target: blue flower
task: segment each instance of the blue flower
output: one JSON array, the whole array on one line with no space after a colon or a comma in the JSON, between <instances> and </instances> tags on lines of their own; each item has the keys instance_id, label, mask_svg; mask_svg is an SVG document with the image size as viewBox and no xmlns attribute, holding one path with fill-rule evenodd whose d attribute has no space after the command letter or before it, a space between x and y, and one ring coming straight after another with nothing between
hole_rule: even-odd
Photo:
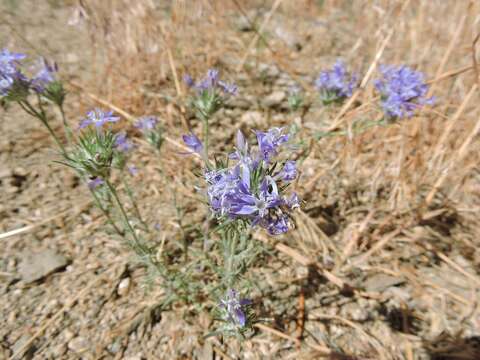
<instances>
[{"instance_id":1,"label":"blue flower","mask_svg":"<svg viewBox=\"0 0 480 360\"><path fill-rule=\"evenodd\" d=\"M216 69L208 69L206 76L197 82L194 81L191 76L187 74L183 76L184 81L188 87L192 87L200 93L206 92L213 92L218 89L219 89L226 94L231 95L236 95L238 89L236 85L228 83L219 79L219 71Z\"/></svg>"},{"instance_id":2,"label":"blue flower","mask_svg":"<svg viewBox=\"0 0 480 360\"><path fill-rule=\"evenodd\" d=\"M283 168L275 177L278 178L282 179L284 181L290 181L294 180L297 176L297 172L296 163L294 160L289 160L287 161L286 161Z\"/></svg>"},{"instance_id":3,"label":"blue flower","mask_svg":"<svg viewBox=\"0 0 480 360\"><path fill-rule=\"evenodd\" d=\"M207 90L211 90L215 89L218 83L219 77L219 71L215 69L209 69L206 76L200 82L195 85L196 88L202 91Z\"/></svg>"},{"instance_id":4,"label":"blue flower","mask_svg":"<svg viewBox=\"0 0 480 360\"><path fill-rule=\"evenodd\" d=\"M137 128L142 131L147 131L152 130L155 128L159 121L157 117L153 116L144 116L140 118L139 118L135 124L133 125Z\"/></svg>"},{"instance_id":5,"label":"blue flower","mask_svg":"<svg viewBox=\"0 0 480 360\"><path fill-rule=\"evenodd\" d=\"M0 96L6 96L13 85L15 81L19 80L26 81L26 79L19 69L20 61L26 57L26 55L19 53L11 53L8 49L4 48L0 53Z\"/></svg>"},{"instance_id":6,"label":"blue flower","mask_svg":"<svg viewBox=\"0 0 480 360\"><path fill-rule=\"evenodd\" d=\"M238 87L234 84L227 83L223 81L218 81L218 85L226 94L233 95L237 95L238 89Z\"/></svg>"},{"instance_id":7,"label":"blue flower","mask_svg":"<svg viewBox=\"0 0 480 360\"><path fill-rule=\"evenodd\" d=\"M287 207L288 206L290 209L294 209L300 207L300 200L297 194L295 193L293 193L290 197L290 198L286 200Z\"/></svg>"},{"instance_id":8,"label":"blue flower","mask_svg":"<svg viewBox=\"0 0 480 360\"><path fill-rule=\"evenodd\" d=\"M14 83L14 78L9 76L5 76L1 75L0 78L0 96L6 96L13 85Z\"/></svg>"},{"instance_id":9,"label":"blue flower","mask_svg":"<svg viewBox=\"0 0 480 360\"><path fill-rule=\"evenodd\" d=\"M20 65L20 60L24 59L27 55L20 53L11 53L8 49L4 48L0 53L0 73L3 75L12 75L18 72L18 65Z\"/></svg>"},{"instance_id":10,"label":"blue flower","mask_svg":"<svg viewBox=\"0 0 480 360\"><path fill-rule=\"evenodd\" d=\"M188 87L192 87L196 84L195 83L193 79L190 75L186 74L183 77L183 79L185 83Z\"/></svg>"},{"instance_id":11,"label":"blue flower","mask_svg":"<svg viewBox=\"0 0 480 360\"><path fill-rule=\"evenodd\" d=\"M128 140L126 133L121 133L117 135L116 134L115 142L115 146L118 150L122 152L126 152L130 151L133 147L134 146L132 142Z\"/></svg>"},{"instance_id":12,"label":"blue flower","mask_svg":"<svg viewBox=\"0 0 480 360\"><path fill-rule=\"evenodd\" d=\"M231 204L229 213L234 216L248 215L253 221L253 225L261 222L268 214L270 209L277 207L282 204L282 200L278 192L278 188L273 178L267 176L262 180L258 193L253 192L250 186L250 171L246 166L244 171L243 171L241 180L238 185L237 190L232 196L230 200Z\"/></svg>"},{"instance_id":13,"label":"blue flower","mask_svg":"<svg viewBox=\"0 0 480 360\"><path fill-rule=\"evenodd\" d=\"M230 213L231 201L231 197L236 193L239 181L239 175L238 168L231 169L224 169L207 171L205 174L205 178L208 185L207 194L210 206L213 212L221 216L227 215Z\"/></svg>"},{"instance_id":14,"label":"blue flower","mask_svg":"<svg viewBox=\"0 0 480 360\"><path fill-rule=\"evenodd\" d=\"M270 218L267 222L267 231L272 235L279 235L288 232L289 228L288 223L289 225L289 220L288 216L284 215L280 215L280 216Z\"/></svg>"},{"instance_id":15,"label":"blue flower","mask_svg":"<svg viewBox=\"0 0 480 360\"><path fill-rule=\"evenodd\" d=\"M39 62L39 69L37 73L31 80L31 85L34 90L39 93L43 92L47 85L55 81L55 74L58 70L58 66L55 62L49 63L45 58L41 58Z\"/></svg>"},{"instance_id":16,"label":"blue flower","mask_svg":"<svg viewBox=\"0 0 480 360\"><path fill-rule=\"evenodd\" d=\"M192 133L188 134L190 135L183 135L183 140L186 145L194 152L201 155L203 151L203 145L199 138L195 135Z\"/></svg>"},{"instance_id":17,"label":"blue flower","mask_svg":"<svg viewBox=\"0 0 480 360\"><path fill-rule=\"evenodd\" d=\"M99 177L95 177L87 182L87 184L90 190L93 190L100 186L104 184L104 180Z\"/></svg>"},{"instance_id":18,"label":"blue flower","mask_svg":"<svg viewBox=\"0 0 480 360\"><path fill-rule=\"evenodd\" d=\"M285 143L289 141L289 135L283 134L283 128L271 128L268 132L264 132L258 131L256 133L260 154L264 161L269 162L271 158L277 155L280 146Z\"/></svg>"},{"instance_id":19,"label":"blue flower","mask_svg":"<svg viewBox=\"0 0 480 360\"><path fill-rule=\"evenodd\" d=\"M422 105L434 104L434 97L426 98L428 87L425 83L423 73L414 70L406 66L381 66L380 70L382 74L382 78L375 80L374 85L381 95L381 101L382 107L387 117L394 118L404 118L413 116L415 110Z\"/></svg>"},{"instance_id":20,"label":"blue flower","mask_svg":"<svg viewBox=\"0 0 480 360\"><path fill-rule=\"evenodd\" d=\"M138 173L138 168L134 165L128 165L127 168L129 172L132 176L136 176Z\"/></svg>"},{"instance_id":21,"label":"blue flower","mask_svg":"<svg viewBox=\"0 0 480 360\"><path fill-rule=\"evenodd\" d=\"M326 104L337 101L339 101L352 96L354 88L357 86L357 75L350 75L347 71L344 64L341 60L337 60L332 69L326 71L322 71L316 80L315 85L318 91L320 91L322 101Z\"/></svg>"},{"instance_id":22,"label":"blue flower","mask_svg":"<svg viewBox=\"0 0 480 360\"><path fill-rule=\"evenodd\" d=\"M87 118L83 119L80 124L81 129L86 127L90 125L95 125L96 128L100 128L107 123L112 122L116 122L121 118L114 116L112 111L105 112L98 108L97 108L87 113Z\"/></svg>"},{"instance_id":23,"label":"blue flower","mask_svg":"<svg viewBox=\"0 0 480 360\"><path fill-rule=\"evenodd\" d=\"M247 162L250 160L250 156L248 146L248 144L241 130L238 130L236 136L236 150L233 152L229 154L229 158L233 160L239 160L242 162Z\"/></svg>"},{"instance_id":24,"label":"blue flower","mask_svg":"<svg viewBox=\"0 0 480 360\"><path fill-rule=\"evenodd\" d=\"M247 324L247 314L246 307L252 304L252 300L244 298L240 298L239 294L233 289L229 289L226 294L225 298L220 300L219 306L224 312L224 320L232 324L244 328Z\"/></svg>"},{"instance_id":25,"label":"blue flower","mask_svg":"<svg viewBox=\"0 0 480 360\"><path fill-rule=\"evenodd\" d=\"M218 217L247 220L253 226L261 226L274 236L288 231L290 221L289 212L300 205L296 193L289 198L283 194L287 182L294 180L298 176L294 160L287 160L281 170L274 174L275 165L272 161L274 156L278 154L280 146L289 140L289 136L283 134L282 129L274 128L266 132L256 132L257 136L259 151L255 152L250 151L247 141L241 132L237 132L236 141L236 151L228 157L238 162L227 168L210 170L205 172L205 179L208 185L207 194L211 210ZM193 145L198 141L192 139Z\"/></svg>"}]
</instances>

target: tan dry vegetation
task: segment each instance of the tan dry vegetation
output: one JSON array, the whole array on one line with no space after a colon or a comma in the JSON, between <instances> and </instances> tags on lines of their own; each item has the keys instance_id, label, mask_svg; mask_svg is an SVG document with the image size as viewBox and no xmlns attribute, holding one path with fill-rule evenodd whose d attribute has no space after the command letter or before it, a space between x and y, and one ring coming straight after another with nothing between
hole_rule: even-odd
<instances>
[{"instance_id":1,"label":"tan dry vegetation","mask_svg":"<svg viewBox=\"0 0 480 360\"><path fill-rule=\"evenodd\" d=\"M212 143L222 152L231 146L234 130L297 124L306 147L300 156L302 176L295 186L306 204L296 216L296 230L282 237L271 239L260 231L254 237L275 247L275 256L268 258L269 264L257 264L253 272L266 283L258 303L271 296L270 303L258 306L270 320L259 326L257 335L241 346L235 342L202 341L201 336L210 324L208 317L189 319L187 310L179 305L173 311L162 315L161 326L156 326L148 309L162 293L161 288L145 295L140 289L142 269L129 270L135 284L131 301L104 295L106 312L119 313L120 320L98 329L73 324L89 318L74 307L89 309L92 305L78 283L70 290L75 301L66 303L66 312L78 312L68 322L62 308L44 318L33 312L29 319L35 324L28 333L44 353L55 344L68 343L61 329L72 327L93 345L81 358L121 358L141 353L144 358L209 358L212 352L223 358L317 358L327 353L346 353L350 359L478 359L480 267L479 239L480 175L478 166L479 136L479 71L477 67L480 3L473 1L292 1L180 0L167 2L114 0L108 1L81 0L86 17L77 25L90 47L84 61L88 70L68 82L80 101L81 112L95 104L114 109L130 121L144 114L157 114L164 122L168 139L161 159L156 158L140 140L136 161L143 166L138 182L142 208L150 221L161 223L166 241L180 236L172 203L172 191L186 212L185 223L202 222L203 215L191 186L197 183L192 158L182 156L178 138L189 129L200 131L200 125L186 107L187 91L182 81L183 74L199 75L211 67L220 68L224 76L239 83L241 97L249 100L248 110L237 111L234 104L215 118ZM426 73L438 104L421 110L414 118L383 127L373 127L358 135L352 132L354 124L363 119L378 119L381 115L372 84L379 63L407 64ZM316 75L339 56L363 76L362 88L342 107L324 109L319 103L311 82ZM54 221L67 221L76 242L88 235L100 238L113 252L105 254L92 247L88 256L108 259L73 261L80 268L93 262L100 269L129 260L129 253L97 231L101 220L96 212L90 214L88 208L71 211L89 213L80 226L72 214L54 216ZM296 114L261 107L263 97L285 86L277 80L283 77L298 82L306 89L308 108ZM328 129L346 131L346 135L315 140L314 133ZM58 246L75 258L83 247L67 245L59 234ZM28 233L50 228L50 217L38 219ZM86 270L79 271L91 288L101 281ZM259 110L261 119L253 122L242 117L243 111ZM125 275L119 274L105 283L107 295ZM123 350L114 354L109 347L116 338ZM250 29L249 20L260 30L239 31L239 25ZM259 73L278 69L272 80ZM48 299L60 295L47 285ZM10 325L21 333L24 326ZM74 358L70 349L63 358ZM16 246L6 249L14 254Z\"/></svg>"}]
</instances>

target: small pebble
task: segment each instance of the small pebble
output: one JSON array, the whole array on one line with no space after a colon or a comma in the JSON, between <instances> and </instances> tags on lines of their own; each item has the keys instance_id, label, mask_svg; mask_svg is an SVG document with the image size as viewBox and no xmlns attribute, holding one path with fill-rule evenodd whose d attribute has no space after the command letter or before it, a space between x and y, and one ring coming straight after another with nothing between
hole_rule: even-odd
<instances>
[{"instance_id":1,"label":"small pebble","mask_svg":"<svg viewBox=\"0 0 480 360\"><path fill-rule=\"evenodd\" d=\"M81 336L72 339L68 344L68 349L76 353L80 353L84 352L89 349L91 344L90 344L88 340Z\"/></svg>"},{"instance_id":2,"label":"small pebble","mask_svg":"<svg viewBox=\"0 0 480 360\"><path fill-rule=\"evenodd\" d=\"M128 294L130 286L130 278L128 277L123 279L122 279L119 284L117 290L118 295L120 296L124 296Z\"/></svg>"},{"instance_id":3,"label":"small pebble","mask_svg":"<svg viewBox=\"0 0 480 360\"><path fill-rule=\"evenodd\" d=\"M286 98L286 94L284 91L278 90L272 93L263 99L262 104L265 108L266 107L270 108L277 107L283 103Z\"/></svg>"}]
</instances>

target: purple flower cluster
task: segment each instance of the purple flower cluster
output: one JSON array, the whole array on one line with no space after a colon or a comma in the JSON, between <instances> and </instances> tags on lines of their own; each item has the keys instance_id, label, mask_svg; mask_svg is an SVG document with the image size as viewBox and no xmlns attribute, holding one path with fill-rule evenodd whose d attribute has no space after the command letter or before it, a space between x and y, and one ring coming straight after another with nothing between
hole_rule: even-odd
<instances>
[{"instance_id":1,"label":"purple flower cluster","mask_svg":"<svg viewBox=\"0 0 480 360\"><path fill-rule=\"evenodd\" d=\"M208 92L213 92L217 89L221 90L226 94L232 95L236 95L238 90L236 85L220 80L219 75L219 71L215 69L209 69L206 76L202 79L196 82L188 74L184 76L184 81L188 87L191 87L195 89L200 93L207 91Z\"/></svg>"},{"instance_id":2,"label":"purple flower cluster","mask_svg":"<svg viewBox=\"0 0 480 360\"><path fill-rule=\"evenodd\" d=\"M116 135L115 142L115 146L119 152L127 152L133 149L134 145L133 144L130 140L128 140L126 133L120 133Z\"/></svg>"},{"instance_id":3,"label":"purple flower cluster","mask_svg":"<svg viewBox=\"0 0 480 360\"><path fill-rule=\"evenodd\" d=\"M159 121L157 117L153 116L144 116L140 118L139 118L135 124L134 125L135 127L143 132L147 132L153 130L157 125Z\"/></svg>"},{"instance_id":4,"label":"purple flower cluster","mask_svg":"<svg viewBox=\"0 0 480 360\"><path fill-rule=\"evenodd\" d=\"M232 324L240 327L244 327L247 323L247 318L246 307L252 304L252 300L243 298L240 298L239 294L233 289L229 289L226 294L225 298L221 300L219 306L225 313L225 320Z\"/></svg>"},{"instance_id":5,"label":"purple flower cluster","mask_svg":"<svg viewBox=\"0 0 480 360\"><path fill-rule=\"evenodd\" d=\"M324 103L328 103L341 100L352 96L354 89L357 85L358 80L356 75L351 75L348 73L344 64L341 60L337 60L332 69L326 71L322 71L315 82L315 86L321 94L321 98Z\"/></svg>"},{"instance_id":6,"label":"purple flower cluster","mask_svg":"<svg viewBox=\"0 0 480 360\"><path fill-rule=\"evenodd\" d=\"M146 141L151 145L157 150L159 150L163 142L163 129L158 118L152 115L148 115L139 118L134 125L142 134Z\"/></svg>"},{"instance_id":7,"label":"purple flower cluster","mask_svg":"<svg viewBox=\"0 0 480 360\"><path fill-rule=\"evenodd\" d=\"M257 140L260 152L260 156L266 163L270 162L270 159L278 154L278 151L282 144L286 143L289 139L289 135L283 133L283 128L273 128L266 132L256 131Z\"/></svg>"},{"instance_id":8,"label":"purple flower cluster","mask_svg":"<svg viewBox=\"0 0 480 360\"><path fill-rule=\"evenodd\" d=\"M227 168L206 170L205 177L208 185L207 194L211 210L215 215L232 219L245 219L253 226L258 225L266 229L272 236L288 232L290 221L289 212L299 206L299 199L295 193L288 197L283 195L286 185L297 177L297 171L295 161L291 160L284 162L280 170L275 170L278 166L273 161L274 157L278 155L280 150L289 140L289 135L283 133L283 128L273 128L266 132L257 131L258 151L251 152L243 134L239 130L236 140L236 151L230 155L230 159L237 160L235 164ZM195 152L201 151L201 142L194 135L184 136L185 144Z\"/></svg>"},{"instance_id":9,"label":"purple flower cluster","mask_svg":"<svg viewBox=\"0 0 480 360\"><path fill-rule=\"evenodd\" d=\"M49 84L55 81L55 74L58 70L58 66L55 62L49 63L45 58L41 58L38 63L37 68L38 69L36 74L31 80L31 85L34 90L39 93L42 93Z\"/></svg>"},{"instance_id":10,"label":"purple flower cluster","mask_svg":"<svg viewBox=\"0 0 480 360\"><path fill-rule=\"evenodd\" d=\"M8 49L4 49L0 51L0 96L6 96L13 85L15 81L21 80L22 81L26 80L24 76L19 69L20 61L26 57L26 55L19 53L11 53Z\"/></svg>"},{"instance_id":11,"label":"purple flower cluster","mask_svg":"<svg viewBox=\"0 0 480 360\"><path fill-rule=\"evenodd\" d=\"M104 111L98 108L96 108L87 113L87 117L80 122L80 130L90 125L94 125L96 128L100 128L107 123L112 122L117 122L119 119L119 117L113 115L113 111Z\"/></svg>"},{"instance_id":12,"label":"purple flower cluster","mask_svg":"<svg viewBox=\"0 0 480 360\"><path fill-rule=\"evenodd\" d=\"M406 66L381 66L380 69L383 78L375 80L374 84L376 88L380 93L382 98L382 106L386 115L391 118L400 118L411 117L414 113L415 109L423 105L429 105L434 103L434 97L426 98L428 87L425 83L423 74Z\"/></svg>"},{"instance_id":13,"label":"purple flower cluster","mask_svg":"<svg viewBox=\"0 0 480 360\"><path fill-rule=\"evenodd\" d=\"M7 96L15 83L20 84L24 90L33 89L35 92L42 93L49 84L55 81L55 74L58 69L56 63L50 63L42 58L39 61L39 65L36 66L37 71L35 75L30 79L25 76L20 69L22 60L26 58L25 54L11 52L7 49L0 50L0 96Z\"/></svg>"}]
</instances>

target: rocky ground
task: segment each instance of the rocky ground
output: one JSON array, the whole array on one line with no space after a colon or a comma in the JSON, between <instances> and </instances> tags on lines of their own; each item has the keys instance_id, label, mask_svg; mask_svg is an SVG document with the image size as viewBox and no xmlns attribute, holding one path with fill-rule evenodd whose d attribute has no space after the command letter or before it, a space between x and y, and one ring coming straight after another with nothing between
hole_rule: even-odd
<instances>
[{"instance_id":1,"label":"rocky ground","mask_svg":"<svg viewBox=\"0 0 480 360\"><path fill-rule=\"evenodd\" d=\"M423 178L428 160L416 154L439 138L444 125L460 106L473 79L472 73L436 86L445 103L416 122L430 134L420 139L413 123L370 131L350 141L314 137L337 116L341 108L326 109L316 101L312 83L318 71L341 55L352 59L359 68L367 69L380 42L380 34L366 32L361 38L361 20L352 16L360 5L339 7L327 1L332 10L321 10L320 15L306 14L299 23L297 10L285 3L265 26L265 37L253 51L262 54L246 60L247 68L234 73L255 31L272 9L272 4L254 4L244 9L250 21L238 16L239 9L231 6L222 18L209 18L209 4L201 11L193 7L192 15L209 19L208 24L188 23L187 31L197 25L213 29L230 24L229 30L199 47L182 48L183 42L173 52L178 70L205 71L200 61L221 67L242 89L213 120L213 143L219 152L230 147L236 128L242 130L295 124L300 129L302 177L296 185L306 204L296 216L296 231L272 240L260 232L254 238L265 243L269 253L255 264L252 274L261 286L254 292L255 308L263 320L253 337L243 343L202 337L213 321L208 314L194 315L192 309L177 304L167 311L160 311L162 287L146 288L145 271L117 239L106 232L101 213L94 208L87 190L70 171L53 161L58 158L44 129L13 106L1 113L0 162L0 326L0 359L310 359L319 358L327 347L333 359L480 359L480 312L478 308L480 254L478 250L478 170L473 162L454 172L460 174L470 165L468 177L450 179L431 206L418 205L437 179ZM123 56L114 49L102 54L102 46L123 33L116 28L103 43L99 40L103 34L97 18L77 23L75 3L64 1L3 1L1 5L0 45L57 59L70 92L68 115L73 122L100 98L135 116L152 111L163 116L168 137L177 140L188 125L197 131L200 127L178 93L167 56L158 64L149 63L137 54ZM193 160L183 157L173 143L166 143L163 158L157 158L139 140L135 160L143 169L135 181L143 213L151 224L160 223L164 240L178 236L169 187L173 182L178 201L189 213L186 219L192 222L202 218L191 194ZM416 56L423 70L429 70L429 59L445 53L458 21L441 30L431 20L450 9L438 3L430 15L425 4L412 10L438 45L404 52L407 62ZM396 60L402 56L394 46L409 34L428 44L428 36L421 38L407 20L398 24L400 36L393 41L387 56ZM305 106L291 113L287 101L289 88L300 83L306 90ZM462 42L453 60L439 75L471 63ZM478 117L475 107L467 106L460 126L467 134ZM168 6L154 5L160 19L186 16L180 0L178 13L167 13ZM132 7L132 16L150 16L147 1ZM387 16L388 2L372 7L368 17ZM452 18L462 18L461 5L451 0ZM452 154L462 145L454 142L465 134L459 131L451 137ZM151 76L127 66L130 62L142 69L157 69ZM129 13L120 12L111 16L112 29L117 15L127 23ZM341 287L325 275L325 269L346 285ZM357 48L370 45L375 51L364 54ZM369 106L359 116L369 116L375 111ZM371 100L368 90L359 108ZM127 49L130 43L126 40L117 46ZM402 173L402 182L389 173ZM268 55L268 47L274 47L275 55ZM181 41L189 43L192 32ZM406 154L397 165L398 154ZM160 176L160 167L168 176ZM382 26L388 30L388 20Z\"/></svg>"}]
</instances>

